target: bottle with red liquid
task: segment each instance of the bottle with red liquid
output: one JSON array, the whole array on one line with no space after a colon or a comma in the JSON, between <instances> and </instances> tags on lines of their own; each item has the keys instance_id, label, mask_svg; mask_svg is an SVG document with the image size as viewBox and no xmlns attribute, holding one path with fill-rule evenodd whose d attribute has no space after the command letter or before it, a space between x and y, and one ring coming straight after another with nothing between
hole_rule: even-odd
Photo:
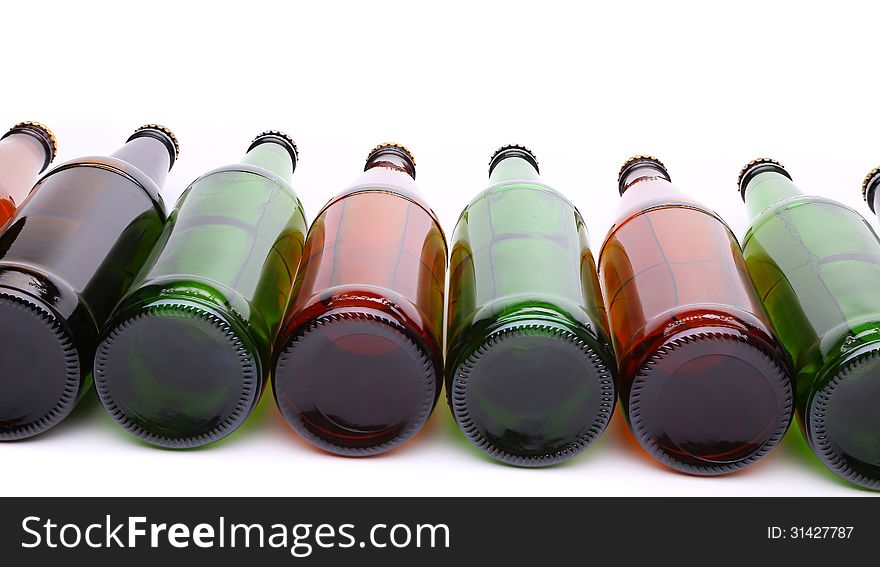
<instances>
[{"instance_id":1,"label":"bottle with red liquid","mask_svg":"<svg viewBox=\"0 0 880 567\"><path fill-rule=\"evenodd\" d=\"M39 174L43 172L54 159L57 152L57 144L55 136L44 124L28 121L14 125L0 140L0 228L12 217L16 209L27 196L37 181Z\"/></svg>"},{"instance_id":2,"label":"bottle with red liquid","mask_svg":"<svg viewBox=\"0 0 880 567\"><path fill-rule=\"evenodd\" d=\"M364 172L351 187L333 198L316 217L306 240L302 264L297 274L292 301L276 344L273 388L278 406L290 426L310 442L327 451L345 455L379 454L406 441L422 427L435 406L442 380L442 333L447 255L446 241L437 218L415 186L415 162L409 151L396 144L382 144L369 154Z\"/></svg>"},{"instance_id":3,"label":"bottle with red liquid","mask_svg":"<svg viewBox=\"0 0 880 567\"><path fill-rule=\"evenodd\" d=\"M790 363L774 333L750 279L737 240L720 217L673 186L665 166L654 157L636 156L625 163L619 175L620 211L602 247L598 263L620 373L618 387L621 403L636 440L656 459L670 467L693 474L712 475L734 471L757 461L780 441L791 420L794 405Z\"/></svg>"}]
</instances>

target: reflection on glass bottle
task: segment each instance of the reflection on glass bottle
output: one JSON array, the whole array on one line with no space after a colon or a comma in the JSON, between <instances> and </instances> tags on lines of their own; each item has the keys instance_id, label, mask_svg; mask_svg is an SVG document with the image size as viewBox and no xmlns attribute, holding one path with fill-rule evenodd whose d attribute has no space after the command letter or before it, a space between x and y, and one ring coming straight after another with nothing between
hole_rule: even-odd
<instances>
[{"instance_id":1,"label":"reflection on glass bottle","mask_svg":"<svg viewBox=\"0 0 880 567\"><path fill-rule=\"evenodd\" d=\"M565 197L539 180L537 158L523 146L505 146L496 152L490 162L490 186L474 198L462 213L452 237L447 364L447 395L457 423L471 441L496 459L523 466L538 466L561 462L586 448L606 427L614 407L613 369L615 364L606 325L606 316L585 225L580 213Z\"/></svg>"},{"instance_id":2,"label":"reflection on glass bottle","mask_svg":"<svg viewBox=\"0 0 880 567\"><path fill-rule=\"evenodd\" d=\"M61 421L91 384L92 366L100 329L145 265L162 233L166 215L159 191L178 153L177 142L167 128L153 124L139 128L118 151L108 157L88 157L61 164L45 175L13 216L0 238L0 439L17 439L37 435Z\"/></svg>"},{"instance_id":3,"label":"reflection on glass bottle","mask_svg":"<svg viewBox=\"0 0 880 567\"><path fill-rule=\"evenodd\" d=\"M195 180L180 198L166 225L167 242L155 263L116 309L97 353L95 369L96 386L103 404L120 425L148 442L165 447L183 448L205 445L227 436L243 423L255 407L267 381L271 360L271 347L290 297L294 275L302 255L306 224L301 203L289 185L298 158L294 142L283 133L272 131L261 134L253 141L241 163L216 169Z\"/></svg>"},{"instance_id":4,"label":"reflection on glass bottle","mask_svg":"<svg viewBox=\"0 0 880 567\"><path fill-rule=\"evenodd\" d=\"M793 391L788 359L774 334L749 277L737 240L720 217L673 186L665 168L655 157L638 156L626 162L620 172L621 209L600 253L599 270L620 370L618 394L635 437L650 454L668 466L694 474L720 474L739 469L756 461L780 441L790 422L793 410Z\"/></svg>"},{"instance_id":5,"label":"reflection on glass bottle","mask_svg":"<svg viewBox=\"0 0 880 567\"><path fill-rule=\"evenodd\" d=\"M806 439L817 456L835 473L857 484L876 489L880 488L880 414L877 410L880 399L880 303L876 289L880 283L880 240L865 219L854 210L828 198L805 195L795 186L786 170L774 160L760 159L749 163L740 174L739 187L752 221L743 241L744 255L753 280L783 344L794 361L797 389L797 415ZM874 210L876 185L866 179L865 198Z\"/></svg>"},{"instance_id":6,"label":"reflection on glass bottle","mask_svg":"<svg viewBox=\"0 0 880 567\"><path fill-rule=\"evenodd\" d=\"M22 203L36 183L39 174L43 172L54 159L57 153L57 144L54 134L43 124L28 121L17 124L0 138L0 228L12 217L17 206Z\"/></svg>"},{"instance_id":7,"label":"reflection on glass bottle","mask_svg":"<svg viewBox=\"0 0 880 567\"><path fill-rule=\"evenodd\" d=\"M381 144L370 153L364 171L352 186L335 197L321 210L309 231L301 267L296 278L293 298L277 341L275 371L272 378L277 403L288 423L308 441L330 452L349 455L363 455L383 452L407 440L421 428L433 409L440 390L442 373L442 326L445 288L446 244L438 220L416 189L414 159L406 149L396 144Z\"/></svg>"}]
</instances>

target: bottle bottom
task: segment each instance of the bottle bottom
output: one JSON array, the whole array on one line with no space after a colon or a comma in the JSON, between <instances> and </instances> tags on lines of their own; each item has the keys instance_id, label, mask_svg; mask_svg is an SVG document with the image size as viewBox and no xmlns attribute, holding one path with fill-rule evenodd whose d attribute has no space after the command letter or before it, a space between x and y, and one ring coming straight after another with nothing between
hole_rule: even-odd
<instances>
[{"instance_id":1,"label":"bottle bottom","mask_svg":"<svg viewBox=\"0 0 880 567\"><path fill-rule=\"evenodd\" d=\"M808 435L816 453L826 466L844 479L869 489L880 490L880 407L880 350L872 350L856 357L847 363L811 400L807 418Z\"/></svg>"},{"instance_id":2,"label":"bottle bottom","mask_svg":"<svg viewBox=\"0 0 880 567\"><path fill-rule=\"evenodd\" d=\"M281 412L291 427L307 440L322 449L339 455L360 456L382 453L403 443L420 430L432 412L437 397L438 371L427 349L414 339L401 324L383 315L354 312L335 312L316 319L293 335L279 353L273 379L275 397Z\"/></svg>"},{"instance_id":3,"label":"bottle bottom","mask_svg":"<svg viewBox=\"0 0 880 567\"><path fill-rule=\"evenodd\" d=\"M791 379L783 367L767 353L741 336L718 332L701 332L670 339L659 348L637 374L632 384L629 397L629 420L635 437L652 456L667 466L690 474L717 475L741 469L755 462L776 446L789 426L793 412L793 391Z\"/></svg>"},{"instance_id":4,"label":"bottle bottom","mask_svg":"<svg viewBox=\"0 0 880 567\"><path fill-rule=\"evenodd\" d=\"M261 381L258 363L237 332L227 321L195 304L176 302L152 305L126 319L106 334L97 351L95 369L95 383L101 403L120 426L148 443L167 448L192 448L216 442L236 430L249 416L260 394Z\"/></svg>"},{"instance_id":5,"label":"bottle bottom","mask_svg":"<svg viewBox=\"0 0 880 567\"><path fill-rule=\"evenodd\" d=\"M508 464L533 467L551 465L572 457L585 449L603 432L609 421L614 407L615 393L612 374L592 348L568 329L544 323L519 324L494 331L456 370L449 394L453 413L459 426L471 442L492 457Z\"/></svg>"},{"instance_id":6,"label":"bottle bottom","mask_svg":"<svg viewBox=\"0 0 880 567\"><path fill-rule=\"evenodd\" d=\"M49 309L26 297L0 292L0 440L15 440L31 437L50 429L64 419L74 407L80 390L81 377L79 356L73 340L66 328Z\"/></svg>"}]
</instances>

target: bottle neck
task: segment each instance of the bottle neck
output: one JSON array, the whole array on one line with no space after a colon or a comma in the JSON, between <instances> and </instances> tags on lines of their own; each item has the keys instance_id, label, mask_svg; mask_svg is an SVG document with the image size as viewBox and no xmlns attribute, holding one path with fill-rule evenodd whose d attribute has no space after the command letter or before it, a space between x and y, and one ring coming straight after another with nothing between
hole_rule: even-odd
<instances>
[{"instance_id":1,"label":"bottle neck","mask_svg":"<svg viewBox=\"0 0 880 567\"><path fill-rule=\"evenodd\" d=\"M744 199L749 217L753 218L760 213L780 201L803 194L792 181L784 174L774 171L768 171L759 173L750 179L744 189Z\"/></svg>"},{"instance_id":2,"label":"bottle neck","mask_svg":"<svg viewBox=\"0 0 880 567\"><path fill-rule=\"evenodd\" d=\"M619 181L619 190L622 195L631 190L633 187L646 182L658 182L665 185L671 185L668 174L657 166L650 163L642 163L631 169L622 176Z\"/></svg>"},{"instance_id":3,"label":"bottle neck","mask_svg":"<svg viewBox=\"0 0 880 567\"><path fill-rule=\"evenodd\" d=\"M523 158L512 156L503 159L494 165L489 178L491 184L515 180L531 180L535 181L540 179L538 171L533 164Z\"/></svg>"},{"instance_id":4,"label":"bottle neck","mask_svg":"<svg viewBox=\"0 0 880 567\"><path fill-rule=\"evenodd\" d=\"M295 168L295 164L290 151L280 144L270 141L265 141L254 146L247 152L241 163L255 166L263 168L273 173L289 183L291 182L293 172Z\"/></svg>"},{"instance_id":5,"label":"bottle neck","mask_svg":"<svg viewBox=\"0 0 880 567\"><path fill-rule=\"evenodd\" d=\"M0 187L0 199L8 197L17 205L21 203L28 194L36 182L39 174L43 170L48 159L48 155L45 144L27 133L13 133L0 140L0 170L3 174L2 187Z\"/></svg>"},{"instance_id":6,"label":"bottle neck","mask_svg":"<svg viewBox=\"0 0 880 567\"><path fill-rule=\"evenodd\" d=\"M413 179L415 179L415 167L413 162L396 151L392 149L384 150L380 150L371 155L366 163L364 171L369 171L376 168L383 168L398 171L406 174Z\"/></svg>"},{"instance_id":7,"label":"bottle neck","mask_svg":"<svg viewBox=\"0 0 880 567\"><path fill-rule=\"evenodd\" d=\"M164 184L172 164L169 151L165 144L153 137L144 136L131 139L111 156L128 163L135 167L152 179L161 190Z\"/></svg>"}]
</instances>

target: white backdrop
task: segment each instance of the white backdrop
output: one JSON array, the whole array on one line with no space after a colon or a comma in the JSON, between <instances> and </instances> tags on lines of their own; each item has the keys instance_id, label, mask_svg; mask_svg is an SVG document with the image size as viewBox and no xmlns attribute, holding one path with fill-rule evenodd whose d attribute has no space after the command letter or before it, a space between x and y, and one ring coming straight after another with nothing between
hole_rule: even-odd
<instances>
[{"instance_id":1,"label":"white backdrop","mask_svg":"<svg viewBox=\"0 0 880 567\"><path fill-rule=\"evenodd\" d=\"M461 207L486 184L488 157L502 143L525 143L537 153L545 180L569 196L586 218L597 253L617 202L616 173L623 160L635 153L653 153L665 162L675 183L721 213L741 237L747 221L734 181L746 161L763 154L781 160L804 192L826 195L853 206L878 224L860 198L860 181L880 160L877 45L880 6L854 2L835 3L742 1L724 5L702 2L619 2L590 8L562 2L434 2L218 2L53 2L45 0L4 5L0 29L3 80L0 89L0 127L23 120L42 120L57 132L61 160L114 151L138 125L152 121L169 125L181 139L181 158L167 181L168 205L199 173L239 159L256 132L280 128L296 138L302 157L293 181L311 221L322 204L361 172L366 154L376 143L394 139L408 146L417 156L419 183L450 233ZM115 426L91 394L65 423L32 441L0 445L1 494L454 495L866 495L828 473L807 453L796 427L777 450L748 470L723 478L693 478L664 469L636 448L618 411L607 433L583 455L552 469L524 470L497 464L473 449L456 429L443 399L423 433L393 453L362 460L325 455L299 440L279 418L270 395L243 429L218 445L186 453L149 448Z\"/></svg>"}]
</instances>

